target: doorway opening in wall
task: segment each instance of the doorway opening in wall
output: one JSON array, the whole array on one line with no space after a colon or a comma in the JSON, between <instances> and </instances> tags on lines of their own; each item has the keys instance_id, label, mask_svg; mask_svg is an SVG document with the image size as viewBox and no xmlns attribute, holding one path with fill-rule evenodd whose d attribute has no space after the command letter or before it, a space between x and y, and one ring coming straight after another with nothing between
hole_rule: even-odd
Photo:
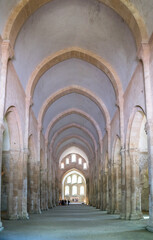
<instances>
[{"instance_id":1,"label":"doorway opening in wall","mask_svg":"<svg viewBox=\"0 0 153 240\"><path fill-rule=\"evenodd\" d=\"M84 176L81 172L76 169L72 169L65 174L64 175L62 179L62 199L66 200L67 202L69 199L70 203L71 204L86 204L86 180Z\"/></svg>"},{"instance_id":2,"label":"doorway opening in wall","mask_svg":"<svg viewBox=\"0 0 153 240\"><path fill-rule=\"evenodd\" d=\"M145 218L149 218L149 186L148 165L148 146L147 141L146 122L146 118L144 113L140 110L139 110L135 112L134 117L132 123L130 137L130 144L129 148L130 150L131 168L131 180L132 178L131 187L131 203L132 209L131 218L139 218L143 217Z\"/></svg>"}]
</instances>

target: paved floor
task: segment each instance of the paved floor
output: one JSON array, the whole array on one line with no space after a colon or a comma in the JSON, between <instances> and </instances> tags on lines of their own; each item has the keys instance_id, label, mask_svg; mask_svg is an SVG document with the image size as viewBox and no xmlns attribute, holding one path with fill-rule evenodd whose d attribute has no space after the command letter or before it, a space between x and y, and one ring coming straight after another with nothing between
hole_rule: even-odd
<instances>
[{"instance_id":1,"label":"paved floor","mask_svg":"<svg viewBox=\"0 0 153 240\"><path fill-rule=\"evenodd\" d=\"M31 215L30 220L2 221L5 228L0 234L0 240L84 240L82 239L91 240L91 239L98 240L130 240L153 240L153 234L145 230L145 227L147 223L147 220L133 221L128 221L120 220L117 216L113 215L109 215L103 212L92 207L80 205L72 205L68 206L60 206L48 211L44 212L40 215Z\"/></svg>"}]
</instances>

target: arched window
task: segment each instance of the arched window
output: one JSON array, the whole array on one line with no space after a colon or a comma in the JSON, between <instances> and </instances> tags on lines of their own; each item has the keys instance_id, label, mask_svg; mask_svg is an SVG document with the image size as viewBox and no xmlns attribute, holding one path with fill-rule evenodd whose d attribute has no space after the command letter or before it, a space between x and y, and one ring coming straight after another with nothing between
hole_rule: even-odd
<instances>
[{"instance_id":1,"label":"arched window","mask_svg":"<svg viewBox=\"0 0 153 240\"><path fill-rule=\"evenodd\" d=\"M72 154L71 156L71 160L72 162L76 162L76 154Z\"/></svg>"},{"instance_id":2,"label":"arched window","mask_svg":"<svg viewBox=\"0 0 153 240\"><path fill-rule=\"evenodd\" d=\"M64 169L64 163L61 163L61 169Z\"/></svg>"},{"instance_id":3,"label":"arched window","mask_svg":"<svg viewBox=\"0 0 153 240\"><path fill-rule=\"evenodd\" d=\"M77 175L75 174L73 175L72 176L72 184L77 183Z\"/></svg>"},{"instance_id":4,"label":"arched window","mask_svg":"<svg viewBox=\"0 0 153 240\"><path fill-rule=\"evenodd\" d=\"M80 195L84 195L84 186L81 186L80 189Z\"/></svg>"},{"instance_id":5,"label":"arched window","mask_svg":"<svg viewBox=\"0 0 153 240\"><path fill-rule=\"evenodd\" d=\"M69 158L66 158L66 164L69 164Z\"/></svg>"},{"instance_id":6,"label":"arched window","mask_svg":"<svg viewBox=\"0 0 153 240\"><path fill-rule=\"evenodd\" d=\"M83 165L83 169L87 169L87 163L84 163Z\"/></svg>"},{"instance_id":7,"label":"arched window","mask_svg":"<svg viewBox=\"0 0 153 240\"><path fill-rule=\"evenodd\" d=\"M65 186L65 195L69 195L69 186Z\"/></svg>"},{"instance_id":8,"label":"arched window","mask_svg":"<svg viewBox=\"0 0 153 240\"><path fill-rule=\"evenodd\" d=\"M68 176L67 181L67 183L71 183L71 176Z\"/></svg>"},{"instance_id":9,"label":"arched window","mask_svg":"<svg viewBox=\"0 0 153 240\"><path fill-rule=\"evenodd\" d=\"M82 163L82 158L79 158L78 161L79 165L83 164Z\"/></svg>"},{"instance_id":10,"label":"arched window","mask_svg":"<svg viewBox=\"0 0 153 240\"><path fill-rule=\"evenodd\" d=\"M72 189L72 195L77 195L77 186L73 186Z\"/></svg>"},{"instance_id":11,"label":"arched window","mask_svg":"<svg viewBox=\"0 0 153 240\"><path fill-rule=\"evenodd\" d=\"M80 175L78 178L78 183L82 183L82 177Z\"/></svg>"}]
</instances>

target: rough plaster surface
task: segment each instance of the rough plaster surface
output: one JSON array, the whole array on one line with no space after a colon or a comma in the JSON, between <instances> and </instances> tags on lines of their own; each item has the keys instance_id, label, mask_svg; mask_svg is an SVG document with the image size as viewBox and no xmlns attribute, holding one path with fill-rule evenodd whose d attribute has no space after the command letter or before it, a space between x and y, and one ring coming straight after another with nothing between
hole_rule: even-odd
<instances>
[{"instance_id":1,"label":"rough plaster surface","mask_svg":"<svg viewBox=\"0 0 153 240\"><path fill-rule=\"evenodd\" d=\"M18 36L15 47L15 54L14 65L24 88L25 88L31 73L37 65L41 62L43 58L61 49L72 46L78 46L92 51L106 59L116 70L123 84L124 89L126 88L136 66L136 48L134 39L128 27L122 19L112 10L99 2L92 0L84 0L86 1L78 0L67 0L63 1L55 0L37 10L25 23Z\"/></svg>"}]
</instances>

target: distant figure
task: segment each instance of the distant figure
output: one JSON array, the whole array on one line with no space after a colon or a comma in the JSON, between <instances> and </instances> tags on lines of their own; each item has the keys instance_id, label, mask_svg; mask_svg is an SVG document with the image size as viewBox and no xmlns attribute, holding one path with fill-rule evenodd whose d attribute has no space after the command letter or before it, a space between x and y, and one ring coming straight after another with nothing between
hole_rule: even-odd
<instances>
[{"instance_id":1,"label":"distant figure","mask_svg":"<svg viewBox=\"0 0 153 240\"><path fill-rule=\"evenodd\" d=\"M64 200L65 205L68 203L66 202L68 201Z\"/></svg>"},{"instance_id":2,"label":"distant figure","mask_svg":"<svg viewBox=\"0 0 153 240\"><path fill-rule=\"evenodd\" d=\"M70 204L70 200L68 200L68 206Z\"/></svg>"}]
</instances>

